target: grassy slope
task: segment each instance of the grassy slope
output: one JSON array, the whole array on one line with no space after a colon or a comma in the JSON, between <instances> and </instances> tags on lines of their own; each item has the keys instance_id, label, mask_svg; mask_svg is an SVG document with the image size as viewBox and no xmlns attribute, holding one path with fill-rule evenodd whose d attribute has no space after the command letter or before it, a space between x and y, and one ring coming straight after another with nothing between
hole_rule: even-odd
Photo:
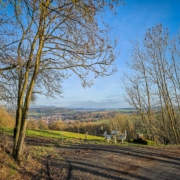
<instances>
[{"instance_id":1,"label":"grassy slope","mask_svg":"<svg viewBox=\"0 0 180 180\"><path fill-rule=\"evenodd\" d=\"M85 134L80 134L71 132L61 131L45 130L27 130L26 132L26 136L29 137L38 137L48 139L54 138L52 139L57 140L63 138L63 140L72 140L72 142L77 142L79 140L81 140L85 139ZM86 141L92 142L92 143L96 141L97 142L101 144L106 144L105 140L104 142L104 137L92 136L94 135L88 135ZM129 144L131 146L145 146L140 144L135 143L135 145L133 142L129 143L125 142L124 144L118 143L115 145L127 145ZM5 128L7 129L3 129L4 132L9 135L12 135L13 131L13 129L9 128ZM147 140L147 145L154 145L157 144L153 141ZM111 143L114 144L114 142L115 141L111 140ZM1 131L3 130L2 129L0 130ZM76 139L77 141L75 141Z\"/></svg>"},{"instance_id":2,"label":"grassy slope","mask_svg":"<svg viewBox=\"0 0 180 180\"><path fill-rule=\"evenodd\" d=\"M26 152L29 152L30 156L29 158L24 160L22 167L19 167L14 161L10 155L5 153L5 151L0 147L0 179L11 179L15 180L22 179L33 179L35 173L36 174L41 174L43 169L43 173L46 174L47 169L46 164L43 163L47 161L47 157L49 157L54 158L56 163L55 164L58 164L58 167L62 164L64 160L59 157L59 155L55 150L54 146L41 146L34 144L32 145L27 146ZM72 139L73 144L74 143L76 139L84 139L85 135L76 133L55 131L49 130L27 130L27 137L32 137L32 139L37 140L39 136L40 142L42 138L46 139L47 138L59 139L61 138L61 134L63 135L63 139ZM88 143L94 143L95 141L101 144L101 143L107 145L107 143L105 142L103 137L92 136L88 135L87 142ZM4 132L10 135L12 135L13 131L13 129L7 128L5 129L0 129L0 132ZM2 141L5 139L3 137L4 136L0 137L0 146ZM127 143L123 144L117 143L117 145L121 145L125 146L129 144ZM141 146L143 145L130 144L130 146ZM112 143L108 143L108 145L114 145L113 141ZM57 163L57 158L60 158L60 161ZM64 171L64 165L63 168L63 174L65 174ZM84 143L84 140L79 142ZM29 176L33 174L33 177ZM167 146L161 146L164 147L169 147ZM59 143L61 143L60 140ZM64 141L61 142L64 143ZM68 178L63 178L66 179Z\"/></svg>"},{"instance_id":3,"label":"grassy slope","mask_svg":"<svg viewBox=\"0 0 180 180\"><path fill-rule=\"evenodd\" d=\"M34 136L49 138L53 138L60 139L62 135L63 137L63 139L84 139L85 137L85 135L84 134L80 134L71 132L62 131L60 132L61 131L45 130L27 130L26 132L26 136L33 137L31 136L36 137ZM90 141L94 140L96 141L99 140L105 140L103 139L105 138L96 136L90 135L88 135L87 138L87 140L92 140ZM2 130L8 134L11 135L13 131L13 129L7 128Z\"/></svg>"},{"instance_id":4,"label":"grassy slope","mask_svg":"<svg viewBox=\"0 0 180 180\"><path fill-rule=\"evenodd\" d=\"M27 130L26 134L28 135L26 136L37 136L51 138L55 138L60 139L62 135L63 137L63 139L84 139L85 137L85 135L83 134L74 133L70 132L63 131L59 132L61 131L44 130ZM102 140L105 138L101 137L100 137L89 135L87 136L87 140Z\"/></svg>"}]
</instances>

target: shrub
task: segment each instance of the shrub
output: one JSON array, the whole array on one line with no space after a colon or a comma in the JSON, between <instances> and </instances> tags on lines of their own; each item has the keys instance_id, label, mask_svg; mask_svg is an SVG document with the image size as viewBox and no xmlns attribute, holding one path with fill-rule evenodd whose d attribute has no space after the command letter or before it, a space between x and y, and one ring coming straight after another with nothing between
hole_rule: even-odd
<instances>
[{"instance_id":1,"label":"shrub","mask_svg":"<svg viewBox=\"0 0 180 180\"><path fill-rule=\"evenodd\" d=\"M38 129L38 125L37 121L33 120L28 120L27 125L27 129L33 130L37 130Z\"/></svg>"},{"instance_id":2,"label":"shrub","mask_svg":"<svg viewBox=\"0 0 180 180\"><path fill-rule=\"evenodd\" d=\"M38 120L37 125L38 123L38 128L41 130L48 130L49 128L46 122L42 120Z\"/></svg>"},{"instance_id":3,"label":"shrub","mask_svg":"<svg viewBox=\"0 0 180 180\"><path fill-rule=\"evenodd\" d=\"M145 140L147 141L147 145L156 145L156 142L155 141Z\"/></svg>"},{"instance_id":4,"label":"shrub","mask_svg":"<svg viewBox=\"0 0 180 180\"><path fill-rule=\"evenodd\" d=\"M0 107L0 127L7 127L11 128L14 127L15 123L15 118L8 113L7 111L4 107Z\"/></svg>"}]
</instances>

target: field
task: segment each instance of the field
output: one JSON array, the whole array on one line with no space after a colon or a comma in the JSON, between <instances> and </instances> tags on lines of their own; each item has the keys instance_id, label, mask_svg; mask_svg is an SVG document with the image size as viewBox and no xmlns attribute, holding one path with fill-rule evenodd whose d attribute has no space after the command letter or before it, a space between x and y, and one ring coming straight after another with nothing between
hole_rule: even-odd
<instances>
[{"instance_id":1,"label":"field","mask_svg":"<svg viewBox=\"0 0 180 180\"><path fill-rule=\"evenodd\" d=\"M19 165L13 160L10 154L12 153L12 129L1 129L0 134L0 176L2 180L11 179L15 180L22 179L34 179L36 180L40 179L47 180L51 179L56 180L72 180L83 179L90 180L94 179L103 180L115 180L126 179L148 180L161 179L166 180L175 179L179 179L180 175L180 146L153 146L130 144L126 143L122 144L119 141L117 144L105 142L103 137L92 136L88 135L85 141L85 135L76 133L45 130L27 130L25 150L24 157Z\"/></svg>"},{"instance_id":2,"label":"field","mask_svg":"<svg viewBox=\"0 0 180 180\"><path fill-rule=\"evenodd\" d=\"M105 119L103 120L98 121L91 123L94 124L98 124L96 125L101 124L109 124L109 121L111 120Z\"/></svg>"},{"instance_id":3,"label":"field","mask_svg":"<svg viewBox=\"0 0 180 180\"><path fill-rule=\"evenodd\" d=\"M28 135L26 136L30 136L37 137L35 136L42 137L52 138L59 139L63 139L61 138L66 139L85 139L85 134L71 133L73 132L60 131L44 130L27 130L26 134ZM92 140L96 141L100 141L105 140L103 139L105 138L96 136L88 135L87 136L87 140L94 141Z\"/></svg>"},{"instance_id":4,"label":"field","mask_svg":"<svg viewBox=\"0 0 180 180\"><path fill-rule=\"evenodd\" d=\"M74 139L81 140L85 139L85 134L80 134L71 132L61 131L45 130L26 130L26 136L29 137L39 137L46 138L61 139L63 138L65 140ZM85 140L90 141L103 141L104 139L104 137L100 137L91 135L87 135L87 139ZM3 131L10 135L12 135L13 130L9 128L5 128L7 129L1 129L1 131Z\"/></svg>"},{"instance_id":5,"label":"field","mask_svg":"<svg viewBox=\"0 0 180 180\"><path fill-rule=\"evenodd\" d=\"M46 115L46 113L36 112L29 112L28 115L31 116L42 116Z\"/></svg>"}]
</instances>

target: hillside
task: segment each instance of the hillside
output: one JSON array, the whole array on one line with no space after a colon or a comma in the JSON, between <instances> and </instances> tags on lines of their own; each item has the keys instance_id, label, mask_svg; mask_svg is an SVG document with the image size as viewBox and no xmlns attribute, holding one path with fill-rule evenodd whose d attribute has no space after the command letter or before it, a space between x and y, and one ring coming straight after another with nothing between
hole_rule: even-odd
<instances>
[{"instance_id":1,"label":"hillside","mask_svg":"<svg viewBox=\"0 0 180 180\"><path fill-rule=\"evenodd\" d=\"M5 129L3 134L1 128L0 139L0 176L2 180L13 179L13 180L28 179L38 180L40 179L47 180L51 179L56 180L66 180L85 179L89 180L96 179L100 180L119 179L138 179L136 180L145 179L149 180L158 179L163 179L167 180L172 178L177 179L180 177L180 173L179 169L180 165L180 159L179 146L149 146L130 144L126 143L122 145L119 141L117 144L112 143L106 143L102 137L90 136L87 137L86 142L84 139L84 135L75 133L52 131L27 131L26 144L24 154L19 165L11 158L12 148L12 129ZM63 139L61 138L61 134L63 135Z\"/></svg>"}]
</instances>

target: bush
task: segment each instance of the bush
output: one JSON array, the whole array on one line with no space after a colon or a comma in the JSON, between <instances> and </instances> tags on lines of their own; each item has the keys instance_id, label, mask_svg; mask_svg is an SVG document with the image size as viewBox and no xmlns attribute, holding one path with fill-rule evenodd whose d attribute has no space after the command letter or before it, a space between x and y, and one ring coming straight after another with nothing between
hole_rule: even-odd
<instances>
[{"instance_id":1,"label":"bush","mask_svg":"<svg viewBox=\"0 0 180 180\"><path fill-rule=\"evenodd\" d=\"M156 145L156 142L155 141L145 140L147 141L147 145Z\"/></svg>"},{"instance_id":2,"label":"bush","mask_svg":"<svg viewBox=\"0 0 180 180\"><path fill-rule=\"evenodd\" d=\"M37 121L33 120L28 120L27 123L27 129L32 130L37 130L38 129L38 125Z\"/></svg>"},{"instance_id":3,"label":"bush","mask_svg":"<svg viewBox=\"0 0 180 180\"><path fill-rule=\"evenodd\" d=\"M156 142L154 141L142 139L131 139L130 138L129 143L134 143L146 145L156 145Z\"/></svg>"},{"instance_id":4,"label":"bush","mask_svg":"<svg viewBox=\"0 0 180 180\"><path fill-rule=\"evenodd\" d=\"M15 123L15 118L10 115L4 107L0 107L0 127L7 127L11 128L14 127Z\"/></svg>"},{"instance_id":5,"label":"bush","mask_svg":"<svg viewBox=\"0 0 180 180\"><path fill-rule=\"evenodd\" d=\"M64 130L66 128L66 124L62 121L61 120L59 121L51 122L49 125L49 129L52 130Z\"/></svg>"},{"instance_id":6,"label":"bush","mask_svg":"<svg viewBox=\"0 0 180 180\"><path fill-rule=\"evenodd\" d=\"M38 123L38 128L41 130L48 130L49 128L46 122L42 120L38 120L37 125Z\"/></svg>"}]
</instances>

